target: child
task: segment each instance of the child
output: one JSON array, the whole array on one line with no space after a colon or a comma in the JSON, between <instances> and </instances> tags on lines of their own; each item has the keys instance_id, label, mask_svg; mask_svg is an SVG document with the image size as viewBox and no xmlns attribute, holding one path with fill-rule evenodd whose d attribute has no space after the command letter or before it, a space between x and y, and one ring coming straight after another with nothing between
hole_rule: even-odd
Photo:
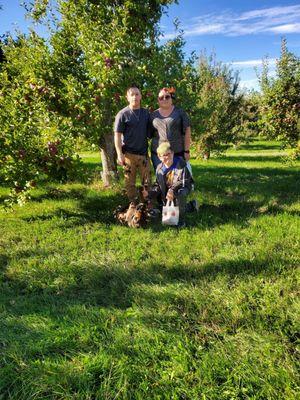
<instances>
[{"instance_id":1,"label":"child","mask_svg":"<svg viewBox=\"0 0 300 400\"><path fill-rule=\"evenodd\" d=\"M186 202L187 195L191 192L192 188L193 180L185 162L183 158L174 156L174 152L172 150L169 142L162 142L157 149L157 153L161 163L157 166L156 173L156 182L149 196L152 197L156 197L160 196L162 202L166 205L166 201L175 201L179 208L179 220L178 227L185 227L185 210L191 211L198 210L198 205L195 199L187 205Z\"/></svg>"}]
</instances>

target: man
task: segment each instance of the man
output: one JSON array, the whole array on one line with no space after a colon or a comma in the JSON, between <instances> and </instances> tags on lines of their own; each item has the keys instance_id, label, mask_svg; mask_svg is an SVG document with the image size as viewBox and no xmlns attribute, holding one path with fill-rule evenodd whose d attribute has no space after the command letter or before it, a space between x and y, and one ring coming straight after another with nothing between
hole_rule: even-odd
<instances>
[{"instance_id":1,"label":"man","mask_svg":"<svg viewBox=\"0 0 300 400\"><path fill-rule=\"evenodd\" d=\"M193 181L192 177L187 167L185 160L181 157L175 156L170 143L166 141L160 144L157 149L157 154L161 162L157 167L156 172L156 181L157 183L149 194L150 198L161 196L161 200L165 204L167 200L176 202L179 207L179 227L185 227L185 212L198 211L198 201L193 200L186 204L187 195L191 192Z\"/></svg>"},{"instance_id":2,"label":"man","mask_svg":"<svg viewBox=\"0 0 300 400\"><path fill-rule=\"evenodd\" d=\"M141 107L141 94L138 87L133 86L128 88L126 95L128 106L124 108L116 115L114 127L114 135L115 147L117 152L118 164L124 166L125 187L128 198L130 202L136 202L138 197L136 182L137 171L140 175L142 185L147 187L150 183L150 166L148 156L148 141L149 117L149 111Z\"/></svg>"}]
</instances>

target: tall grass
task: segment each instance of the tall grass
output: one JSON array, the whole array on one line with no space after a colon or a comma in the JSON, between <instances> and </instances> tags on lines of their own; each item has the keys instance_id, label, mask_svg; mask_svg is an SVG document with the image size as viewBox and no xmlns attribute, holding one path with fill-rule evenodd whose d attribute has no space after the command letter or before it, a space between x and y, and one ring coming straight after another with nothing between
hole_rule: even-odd
<instances>
[{"instance_id":1,"label":"tall grass","mask_svg":"<svg viewBox=\"0 0 300 400\"><path fill-rule=\"evenodd\" d=\"M76 184L50 185L37 189L30 203L0 216L0 400L58 399L100 400L105 399L275 399L299 399L299 274L300 236L299 163L292 166L283 163L281 150L275 143L255 142L208 162L192 160L196 189L193 195L200 201L200 213L188 215L188 227L181 230L161 227L159 223L152 223L144 230L135 230L118 225L113 219L112 210L123 201L120 186L106 191L95 181L88 185ZM95 154L84 154L84 160L93 172L99 163ZM2 187L0 194L3 201L8 191Z\"/></svg>"}]
</instances>

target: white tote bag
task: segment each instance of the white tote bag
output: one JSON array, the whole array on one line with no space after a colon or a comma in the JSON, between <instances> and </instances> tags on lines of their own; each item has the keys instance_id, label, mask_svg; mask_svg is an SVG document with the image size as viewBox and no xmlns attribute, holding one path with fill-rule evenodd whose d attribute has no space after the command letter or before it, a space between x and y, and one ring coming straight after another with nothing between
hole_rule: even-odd
<instances>
[{"instance_id":1,"label":"white tote bag","mask_svg":"<svg viewBox=\"0 0 300 400\"><path fill-rule=\"evenodd\" d=\"M172 201L167 201L166 205L164 207L163 205L162 214L162 224L165 225L170 225L174 226L178 225L179 217L179 207L174 205L174 202Z\"/></svg>"}]
</instances>

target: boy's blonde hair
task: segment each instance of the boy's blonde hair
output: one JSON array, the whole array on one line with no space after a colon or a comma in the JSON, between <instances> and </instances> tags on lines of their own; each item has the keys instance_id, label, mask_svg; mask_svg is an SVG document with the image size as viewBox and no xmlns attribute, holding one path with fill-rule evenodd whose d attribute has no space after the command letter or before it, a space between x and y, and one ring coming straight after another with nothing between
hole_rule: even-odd
<instances>
[{"instance_id":1,"label":"boy's blonde hair","mask_svg":"<svg viewBox=\"0 0 300 400\"><path fill-rule=\"evenodd\" d=\"M168 141L164 141L166 142L163 142L158 146L157 151L158 156L161 156L166 153L171 151L172 152L171 146L169 142Z\"/></svg>"}]
</instances>

